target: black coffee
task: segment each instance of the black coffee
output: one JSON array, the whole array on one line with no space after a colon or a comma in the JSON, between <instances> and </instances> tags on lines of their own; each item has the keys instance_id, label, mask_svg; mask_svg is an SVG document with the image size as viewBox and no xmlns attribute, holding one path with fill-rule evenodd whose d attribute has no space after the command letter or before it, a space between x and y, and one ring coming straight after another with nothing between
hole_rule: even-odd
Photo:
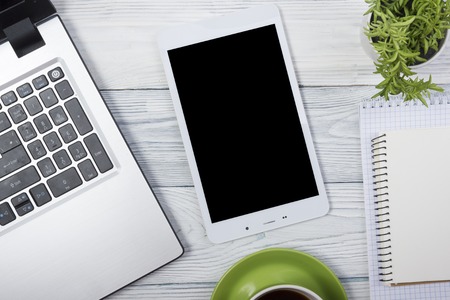
<instances>
[{"instance_id":1,"label":"black coffee","mask_svg":"<svg viewBox=\"0 0 450 300\"><path fill-rule=\"evenodd\" d=\"M310 298L294 290L286 289L278 289L280 290L276 290L270 291L259 297L255 300L309 300Z\"/></svg>"}]
</instances>

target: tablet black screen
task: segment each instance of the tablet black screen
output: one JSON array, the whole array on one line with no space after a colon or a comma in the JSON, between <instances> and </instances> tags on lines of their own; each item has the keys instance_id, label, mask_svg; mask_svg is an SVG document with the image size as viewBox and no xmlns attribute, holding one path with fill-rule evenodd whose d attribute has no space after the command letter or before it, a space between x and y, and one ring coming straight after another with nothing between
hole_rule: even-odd
<instances>
[{"instance_id":1,"label":"tablet black screen","mask_svg":"<svg viewBox=\"0 0 450 300\"><path fill-rule=\"evenodd\" d=\"M175 49L168 52L175 80L212 222L216 222L318 195L318 192L304 138L275 26L275 24Z\"/></svg>"}]
</instances>

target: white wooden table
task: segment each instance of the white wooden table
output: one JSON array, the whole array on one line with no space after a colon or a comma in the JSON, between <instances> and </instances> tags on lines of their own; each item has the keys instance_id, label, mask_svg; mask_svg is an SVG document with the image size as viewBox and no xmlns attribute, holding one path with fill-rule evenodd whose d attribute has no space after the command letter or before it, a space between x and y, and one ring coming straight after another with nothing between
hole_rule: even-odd
<instances>
[{"instance_id":1,"label":"white wooden table","mask_svg":"<svg viewBox=\"0 0 450 300\"><path fill-rule=\"evenodd\" d=\"M369 299L369 292L359 132L358 102L373 95L380 77L373 74L373 62L365 55L360 43L360 31L363 14L367 8L363 0L356 0L217 1L195 0L54 0L55 5L87 64L105 99L152 186L171 223L185 248L185 254L181 258L110 296L109 299L209 299L216 284L224 272L236 262L250 253L270 247L286 247L306 252L320 259L334 271L343 284L350 299ZM215 246L206 238L192 181L156 43L156 33L165 27L224 14L273 1L280 9L288 37L300 88L331 205L330 214L321 218ZM424 75L431 70L435 81L449 88L450 48L424 71Z\"/></svg>"}]
</instances>

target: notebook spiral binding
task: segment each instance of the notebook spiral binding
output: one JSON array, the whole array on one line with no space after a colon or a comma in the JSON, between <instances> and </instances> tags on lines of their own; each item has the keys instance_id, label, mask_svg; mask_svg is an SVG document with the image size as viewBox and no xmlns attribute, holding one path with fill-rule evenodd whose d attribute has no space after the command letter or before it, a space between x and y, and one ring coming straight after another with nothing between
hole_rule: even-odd
<instances>
[{"instance_id":1,"label":"notebook spiral binding","mask_svg":"<svg viewBox=\"0 0 450 300\"><path fill-rule=\"evenodd\" d=\"M384 97L379 97L366 99L361 103L363 109L375 108L392 107L408 107L423 106L422 102L419 100L403 101L403 97L400 95L396 95L394 96L390 96L390 98L387 102ZM426 98L427 105L430 106L437 105L450 104L450 92L443 92L431 91L429 97Z\"/></svg>"},{"instance_id":2,"label":"notebook spiral binding","mask_svg":"<svg viewBox=\"0 0 450 300\"><path fill-rule=\"evenodd\" d=\"M371 147L373 171L374 192L375 202L376 231L377 241L378 257L380 281L388 283L393 280L392 275L392 267L390 229L389 206L389 200L388 181L387 176L388 172L387 163L387 151L385 135L381 135L371 140Z\"/></svg>"}]
</instances>

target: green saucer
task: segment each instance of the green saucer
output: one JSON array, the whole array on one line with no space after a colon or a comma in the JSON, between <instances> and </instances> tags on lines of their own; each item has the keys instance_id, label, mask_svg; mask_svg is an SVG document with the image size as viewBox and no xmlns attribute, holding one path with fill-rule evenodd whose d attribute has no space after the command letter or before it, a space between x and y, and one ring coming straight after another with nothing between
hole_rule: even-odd
<instances>
[{"instance_id":1,"label":"green saucer","mask_svg":"<svg viewBox=\"0 0 450 300\"><path fill-rule=\"evenodd\" d=\"M344 289L337 277L327 266L317 259L307 254L292 249L274 248L270 248L250 255L240 260L227 271L219 281L212 295L211 300L247 300L263 289L273 285L286 284L301 285L313 291L325 300L346 300L347 297Z\"/></svg>"}]
</instances>

